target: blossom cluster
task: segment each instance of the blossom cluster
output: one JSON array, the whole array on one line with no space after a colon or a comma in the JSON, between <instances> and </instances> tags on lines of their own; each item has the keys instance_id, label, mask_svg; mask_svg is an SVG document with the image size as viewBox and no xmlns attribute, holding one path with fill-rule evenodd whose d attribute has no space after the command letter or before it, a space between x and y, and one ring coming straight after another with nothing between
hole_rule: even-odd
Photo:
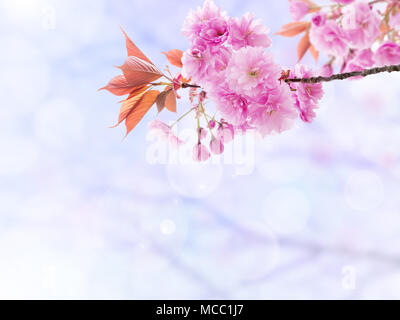
<instances>
[{"instance_id":1,"label":"blossom cluster","mask_svg":"<svg viewBox=\"0 0 400 320\"><path fill-rule=\"evenodd\" d=\"M400 19L400 0L361 1L357 0L331 0L332 4L327 6L320 6L308 0L290 0L290 12L293 20L299 23L304 23L303 19L309 14L309 22L305 31L309 34L310 44L318 51L328 56L329 60L324 69L326 75L332 74L335 64L341 72L361 71L369 67L400 64L400 47L399 43Z\"/></svg>"},{"instance_id":2,"label":"blossom cluster","mask_svg":"<svg viewBox=\"0 0 400 320\"><path fill-rule=\"evenodd\" d=\"M268 35L269 29L256 20L254 15L247 13L240 18L231 18L211 1L207 0L202 7L190 12L185 21L182 29L183 33L190 41L190 47L183 55L183 76L201 87L207 95L215 104L221 119L209 118L204 107L203 101L196 101L197 118L205 120L205 128L198 127L199 138L194 150L194 158L201 161L206 160L210 155L207 144L204 144L202 132L209 129L210 135L209 149L215 154L220 154L224 148L224 144L229 143L236 134L244 134L249 130L254 130L264 136L274 133L279 133L290 128L297 117L307 122L311 122L315 115L314 109L318 107L318 100L322 98L323 93L321 84L293 84L289 85L282 80L282 67L275 62L272 53L267 50L271 45L271 41ZM311 76L312 72L304 66L298 65L286 76L300 77Z\"/></svg>"},{"instance_id":3,"label":"blossom cluster","mask_svg":"<svg viewBox=\"0 0 400 320\"><path fill-rule=\"evenodd\" d=\"M230 17L210 0L206 0L203 6L191 11L184 21L182 32L188 39L189 49L184 52L177 49L164 53L170 63L181 69L175 77L167 67L168 75L156 67L151 61L133 42L124 31L128 56L124 64L120 68L124 74L115 77L103 88L118 96L129 95L122 103L117 125L124 122L128 133L132 131L155 103L159 113L166 109L171 112L177 112L177 99L181 98L179 91L188 88L190 104L174 124L168 125L158 119L150 123L149 128L171 145L178 147L187 142L180 139L173 131L174 125L187 116L194 115L196 141L192 153L195 161L206 161L213 155L221 155L227 145L239 135L255 132L263 137L290 129L297 118L310 124L316 116L316 111L323 96L323 87L319 79L330 80L344 77L332 76L336 67L339 73L348 73L346 78L355 76L353 71L363 71L374 66L391 66L400 64L400 0L330 0L330 5L319 5L309 0L289 0L291 15L294 21L283 26L276 34L287 37L292 37L303 34L298 46L298 56L299 62L308 51L317 61L321 53L328 57L328 62L316 72L299 63L292 68L281 67L275 60L269 49L272 42L268 35L269 31L253 14L247 13L239 18ZM210 107L209 100L213 102Z\"/></svg>"}]
</instances>

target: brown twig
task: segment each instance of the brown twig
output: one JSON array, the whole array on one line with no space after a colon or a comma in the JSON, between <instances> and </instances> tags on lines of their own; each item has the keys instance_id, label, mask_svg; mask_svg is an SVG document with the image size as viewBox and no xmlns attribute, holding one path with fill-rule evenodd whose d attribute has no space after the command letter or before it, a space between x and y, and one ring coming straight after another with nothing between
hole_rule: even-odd
<instances>
[{"instance_id":1,"label":"brown twig","mask_svg":"<svg viewBox=\"0 0 400 320\"><path fill-rule=\"evenodd\" d=\"M304 78L294 78L285 80L286 83L310 83L312 84L337 80L344 80L353 77L359 76L364 77L375 74L386 72L400 72L400 65L390 65L392 66L387 66L368 69L361 71L356 71L347 73L335 74L331 76L327 77L320 76L316 77Z\"/></svg>"},{"instance_id":2,"label":"brown twig","mask_svg":"<svg viewBox=\"0 0 400 320\"><path fill-rule=\"evenodd\" d=\"M200 86L186 83L182 83L181 86L183 88L201 88Z\"/></svg>"}]
</instances>

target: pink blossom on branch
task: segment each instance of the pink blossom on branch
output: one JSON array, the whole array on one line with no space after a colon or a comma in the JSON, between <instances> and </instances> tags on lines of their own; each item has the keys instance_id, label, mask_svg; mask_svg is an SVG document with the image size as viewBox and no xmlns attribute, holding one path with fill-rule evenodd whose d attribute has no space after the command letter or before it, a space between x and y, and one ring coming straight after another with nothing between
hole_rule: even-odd
<instances>
[{"instance_id":1,"label":"pink blossom on branch","mask_svg":"<svg viewBox=\"0 0 400 320\"><path fill-rule=\"evenodd\" d=\"M374 55L371 49L364 49L366 50L361 50L357 52L355 52L354 57L349 60L344 70L346 72L361 71L367 68L372 67L375 63L374 59Z\"/></svg>"},{"instance_id":2,"label":"pink blossom on branch","mask_svg":"<svg viewBox=\"0 0 400 320\"><path fill-rule=\"evenodd\" d=\"M315 109L319 108L318 103L320 99L322 99L324 93L321 83L313 84L294 83L290 85L293 90L293 98L295 102L295 105L299 112L301 119L305 122L311 123L316 116ZM299 78L307 78L313 76L313 75L309 69L302 65L296 65L296 66L293 72L293 76Z\"/></svg>"},{"instance_id":3,"label":"pink blossom on branch","mask_svg":"<svg viewBox=\"0 0 400 320\"><path fill-rule=\"evenodd\" d=\"M251 110L249 123L256 128L259 133L264 136L274 133L280 133L289 129L293 126L295 120L298 115L293 103L289 87L285 83L279 84L279 83L273 88L266 91L252 107Z\"/></svg>"},{"instance_id":4,"label":"pink blossom on branch","mask_svg":"<svg viewBox=\"0 0 400 320\"><path fill-rule=\"evenodd\" d=\"M396 43L392 42L387 42L380 46L375 55L375 58L378 66L400 64L400 45Z\"/></svg>"},{"instance_id":5,"label":"pink blossom on branch","mask_svg":"<svg viewBox=\"0 0 400 320\"><path fill-rule=\"evenodd\" d=\"M365 49L370 47L378 36L380 32L380 27L381 21L377 12L373 10L367 3L361 2L356 2L344 8L343 12L344 12L341 23L346 35L346 40L354 49Z\"/></svg>"},{"instance_id":6,"label":"pink blossom on branch","mask_svg":"<svg viewBox=\"0 0 400 320\"><path fill-rule=\"evenodd\" d=\"M223 43L227 40L229 34L227 21L223 18L214 18L204 22L202 27L199 33L199 37L205 41L210 45L219 45Z\"/></svg>"},{"instance_id":7,"label":"pink blossom on branch","mask_svg":"<svg viewBox=\"0 0 400 320\"><path fill-rule=\"evenodd\" d=\"M227 17L225 13L221 11L221 9L216 6L212 0L206 0L203 5L203 7L198 7L196 11L191 10L185 20L182 29L182 33L186 36L191 40L201 34L206 34L207 25L211 21L227 21Z\"/></svg>"},{"instance_id":8,"label":"pink blossom on branch","mask_svg":"<svg viewBox=\"0 0 400 320\"><path fill-rule=\"evenodd\" d=\"M253 48L243 48L233 53L233 54L226 70L226 78L230 89L240 94L256 99L259 94L267 87L276 85L280 75L281 69L278 65L274 63L272 54L259 47Z\"/></svg>"},{"instance_id":9,"label":"pink blossom on branch","mask_svg":"<svg viewBox=\"0 0 400 320\"><path fill-rule=\"evenodd\" d=\"M121 68L125 76L117 76L104 88L117 95L129 95L122 103L119 122L125 122L128 134L155 103L159 113L166 109L172 112L177 112L177 99L181 98L180 90L189 88L189 104L177 121L193 114L196 126L193 131L198 141L191 152L194 161L206 161L212 156L222 155L226 146L238 136L253 131L258 133L263 137L290 129L298 118L307 123L312 123L324 93L321 82L339 79L357 79L370 74L387 71L400 71L400 36L399 32L400 18L400 5L394 0L371 1L333 0L330 6L320 6L310 0L289 0L291 15L295 21L284 25L277 34L287 37L301 36L296 50L300 61L308 51L316 61L326 58L315 71L299 63L291 68L284 68L275 62L274 55L268 50L271 45L268 28L255 19L255 15L247 13L240 17L230 17L210 0L206 0L203 6L189 12L182 27L182 32L190 42L186 52L176 49L165 53L168 60L174 66L183 69L175 76L166 68L167 75L160 71L139 49L125 33L128 54L128 58ZM185 143L172 132L171 127L157 119L149 124L149 129L171 144L177 146ZM346 74L334 74L335 67ZM381 68L366 70L375 66L389 66ZM165 86L161 91L155 89L159 86Z\"/></svg>"},{"instance_id":10,"label":"pink blossom on branch","mask_svg":"<svg viewBox=\"0 0 400 320\"><path fill-rule=\"evenodd\" d=\"M253 47L262 47L267 48L271 45L271 41L268 36L269 30L268 28L261 24L259 20L254 20L255 15L247 13L241 18L231 18L229 22L229 42L235 50L248 46Z\"/></svg>"},{"instance_id":11,"label":"pink blossom on branch","mask_svg":"<svg viewBox=\"0 0 400 320\"><path fill-rule=\"evenodd\" d=\"M312 25L310 34L310 38L311 42L318 50L323 52L329 55L335 56L342 57L347 53L348 49L346 42L346 36L344 30L333 21L330 20L321 26Z\"/></svg>"},{"instance_id":12,"label":"pink blossom on branch","mask_svg":"<svg viewBox=\"0 0 400 320\"><path fill-rule=\"evenodd\" d=\"M221 114L223 118L234 125L239 126L245 122L246 122L248 115L248 110L249 104L247 99L243 96L227 89L221 88L215 95L211 95L212 98L214 98L217 104L217 109Z\"/></svg>"}]
</instances>

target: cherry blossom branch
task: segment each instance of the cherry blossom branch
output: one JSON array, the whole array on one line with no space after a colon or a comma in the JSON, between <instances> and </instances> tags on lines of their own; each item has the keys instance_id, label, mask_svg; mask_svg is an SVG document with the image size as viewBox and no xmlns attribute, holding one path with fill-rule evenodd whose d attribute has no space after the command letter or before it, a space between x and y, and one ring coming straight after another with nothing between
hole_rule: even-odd
<instances>
[{"instance_id":1,"label":"cherry blossom branch","mask_svg":"<svg viewBox=\"0 0 400 320\"><path fill-rule=\"evenodd\" d=\"M239 18L230 18L211 0L207 0L196 12L191 11L185 20L182 28L183 34L189 39L189 49L185 52L175 49L163 53L171 65L184 70L185 78L179 72L175 77L167 66L163 72L136 46L124 31L128 57L120 68L123 74L115 77L103 88L118 96L128 96L122 103L117 124L125 123L127 134L135 128L152 106L156 105L159 113L165 109L176 113L180 89L190 89L189 96L191 107L172 127L157 119L149 127L159 131L161 135L179 145L183 142L170 131L174 125L192 112L196 112L198 143L194 146L192 155L195 161L207 161L212 154L221 155L225 145L234 139L236 131L245 133L250 128L264 137L270 134L279 133L289 129L288 124L298 118L307 123L311 123L317 115L316 111L323 96L322 82L360 77L386 72L400 72L400 0L370 0L366 1L334 0L335 4L320 6L309 0L289 0L290 10L293 21L283 26L276 34L287 37L292 37L303 34L297 47L298 63L308 51L317 61L320 52L331 59L315 77L311 69L299 63L289 70L274 62L271 52L267 51L272 42L264 25L251 14L246 14ZM208 117L204 102L208 95L203 88L213 88L211 97L214 101L219 121L212 117ZM343 73L335 75L335 67ZM193 84L187 79L196 79ZM284 86L283 81L290 87ZM310 19L304 20L307 15Z\"/></svg>"},{"instance_id":2,"label":"cherry blossom branch","mask_svg":"<svg viewBox=\"0 0 400 320\"><path fill-rule=\"evenodd\" d=\"M392 72L400 72L400 65L389 65L391 66L378 67L376 68L366 69L362 71L357 71L345 73L337 74L327 77L320 76L316 77L304 78L294 78L285 80L286 83L316 83L327 82L337 80L344 80L349 78L358 76L365 77L375 74L387 72L391 73Z\"/></svg>"},{"instance_id":3,"label":"cherry blossom branch","mask_svg":"<svg viewBox=\"0 0 400 320\"><path fill-rule=\"evenodd\" d=\"M335 74L328 77L320 76L316 77L304 78L293 78L283 80L287 83L310 83L312 84L324 82L328 82L336 80L344 80L350 78L359 76L363 77L367 77L367 76L386 72L390 73L395 72L400 72L400 65L391 65L389 66L379 67L357 71L345 73ZM186 83L182 83L181 88L201 88L200 86Z\"/></svg>"}]
</instances>

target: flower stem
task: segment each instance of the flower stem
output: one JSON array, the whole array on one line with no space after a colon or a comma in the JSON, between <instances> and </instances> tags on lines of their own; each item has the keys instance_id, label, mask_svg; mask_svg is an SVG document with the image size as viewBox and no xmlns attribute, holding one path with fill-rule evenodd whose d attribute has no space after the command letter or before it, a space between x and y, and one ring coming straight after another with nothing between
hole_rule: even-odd
<instances>
[{"instance_id":1,"label":"flower stem","mask_svg":"<svg viewBox=\"0 0 400 320\"><path fill-rule=\"evenodd\" d=\"M193 111L194 111L195 108L192 108L184 114L178 119L170 126L171 129L179 122Z\"/></svg>"}]
</instances>

